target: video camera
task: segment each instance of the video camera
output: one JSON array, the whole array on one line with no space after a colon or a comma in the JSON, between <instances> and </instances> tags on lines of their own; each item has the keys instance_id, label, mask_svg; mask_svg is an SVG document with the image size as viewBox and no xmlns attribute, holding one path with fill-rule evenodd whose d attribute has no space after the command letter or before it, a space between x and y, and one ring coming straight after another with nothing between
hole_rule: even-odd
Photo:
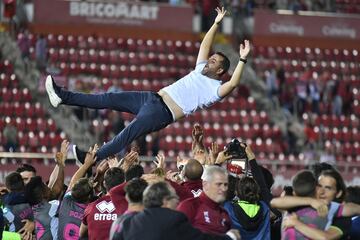
<instances>
[{"instance_id":1,"label":"video camera","mask_svg":"<svg viewBox=\"0 0 360 240\"><path fill-rule=\"evenodd\" d=\"M247 155L245 149L247 145L246 144L239 141L238 139L234 138L224 147L225 151L225 155L229 156L230 154L232 157L227 163L227 169L229 173L238 176L236 175L246 174L247 176L248 170L248 162Z\"/></svg>"}]
</instances>

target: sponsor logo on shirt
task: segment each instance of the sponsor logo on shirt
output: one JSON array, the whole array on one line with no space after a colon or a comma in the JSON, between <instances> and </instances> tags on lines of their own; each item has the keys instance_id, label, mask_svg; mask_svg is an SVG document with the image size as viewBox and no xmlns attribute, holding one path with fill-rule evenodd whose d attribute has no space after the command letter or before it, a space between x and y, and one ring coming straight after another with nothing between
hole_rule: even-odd
<instances>
[{"instance_id":1,"label":"sponsor logo on shirt","mask_svg":"<svg viewBox=\"0 0 360 240\"><path fill-rule=\"evenodd\" d=\"M202 189L198 189L197 191L193 190L191 190L192 195L193 193L194 198L199 197L202 192Z\"/></svg>"},{"instance_id":2,"label":"sponsor logo on shirt","mask_svg":"<svg viewBox=\"0 0 360 240\"><path fill-rule=\"evenodd\" d=\"M115 207L111 201L109 202L108 202L104 200L105 201L102 201L96 205L96 208L102 213L106 212L111 213L115 210Z\"/></svg>"},{"instance_id":3,"label":"sponsor logo on shirt","mask_svg":"<svg viewBox=\"0 0 360 240\"><path fill-rule=\"evenodd\" d=\"M204 214L204 221L207 223L211 223L208 211L205 211Z\"/></svg>"},{"instance_id":4,"label":"sponsor logo on shirt","mask_svg":"<svg viewBox=\"0 0 360 240\"><path fill-rule=\"evenodd\" d=\"M115 212L115 207L113 203L111 202L112 201L108 202L104 200L97 204L96 207L100 212L101 213L95 213L94 216L94 220L98 221L105 220L109 221L109 220L113 221L117 219L117 214L111 214L114 210Z\"/></svg>"}]
</instances>

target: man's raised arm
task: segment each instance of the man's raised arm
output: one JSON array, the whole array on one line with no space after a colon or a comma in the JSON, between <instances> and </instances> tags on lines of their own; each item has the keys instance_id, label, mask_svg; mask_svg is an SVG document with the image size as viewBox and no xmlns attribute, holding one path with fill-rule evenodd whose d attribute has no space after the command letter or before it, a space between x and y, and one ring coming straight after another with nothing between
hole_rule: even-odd
<instances>
[{"instance_id":1,"label":"man's raised arm","mask_svg":"<svg viewBox=\"0 0 360 240\"><path fill-rule=\"evenodd\" d=\"M239 52L240 56L238 63L230 80L221 85L219 89L219 95L220 97L224 97L228 95L232 91L240 84L240 81L244 66L247 60L247 57L250 51L250 44L249 40L245 40L244 43L245 44L241 43Z\"/></svg>"},{"instance_id":2,"label":"man's raised arm","mask_svg":"<svg viewBox=\"0 0 360 240\"><path fill-rule=\"evenodd\" d=\"M226 13L226 9L225 11L223 7L220 9L221 8L216 8L217 14L217 16L213 24L206 34L204 38L201 43L197 59L196 64L200 63L199 62L208 60L209 54L210 53L213 41L219 25L223 18Z\"/></svg>"}]
</instances>

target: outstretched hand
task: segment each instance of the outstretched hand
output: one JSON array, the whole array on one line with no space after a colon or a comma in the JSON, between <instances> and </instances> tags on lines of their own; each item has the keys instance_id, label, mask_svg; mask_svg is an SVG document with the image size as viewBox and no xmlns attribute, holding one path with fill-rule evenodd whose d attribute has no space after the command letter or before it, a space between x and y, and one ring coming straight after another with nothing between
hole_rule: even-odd
<instances>
[{"instance_id":1,"label":"outstretched hand","mask_svg":"<svg viewBox=\"0 0 360 240\"><path fill-rule=\"evenodd\" d=\"M217 16L214 22L217 24L219 24L220 23L227 12L224 8L223 6L221 9L218 7L215 9L217 13Z\"/></svg>"},{"instance_id":2,"label":"outstretched hand","mask_svg":"<svg viewBox=\"0 0 360 240\"><path fill-rule=\"evenodd\" d=\"M243 44L242 42L240 45L239 55L240 53L240 58L245 59L246 59L250 51L250 42L249 40L245 40Z\"/></svg>"},{"instance_id":3,"label":"outstretched hand","mask_svg":"<svg viewBox=\"0 0 360 240\"><path fill-rule=\"evenodd\" d=\"M196 123L193 127L192 131L192 135L193 141L197 142L199 143L203 141L204 133L202 126L200 124Z\"/></svg>"},{"instance_id":4,"label":"outstretched hand","mask_svg":"<svg viewBox=\"0 0 360 240\"><path fill-rule=\"evenodd\" d=\"M158 168L165 169L165 158L164 154L160 153L156 156L156 160L153 161L153 162L156 166Z\"/></svg>"}]
</instances>

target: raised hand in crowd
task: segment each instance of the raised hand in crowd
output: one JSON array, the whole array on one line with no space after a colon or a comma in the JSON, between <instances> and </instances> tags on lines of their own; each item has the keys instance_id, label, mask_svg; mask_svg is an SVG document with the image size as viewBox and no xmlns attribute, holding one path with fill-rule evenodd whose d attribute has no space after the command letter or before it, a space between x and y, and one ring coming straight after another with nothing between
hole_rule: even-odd
<instances>
[{"instance_id":1,"label":"raised hand in crowd","mask_svg":"<svg viewBox=\"0 0 360 240\"><path fill-rule=\"evenodd\" d=\"M166 176L165 178L169 180L180 184L182 181L182 180L179 176L180 173L179 172L175 172L175 171L170 170L166 172Z\"/></svg>"},{"instance_id":2,"label":"raised hand in crowd","mask_svg":"<svg viewBox=\"0 0 360 240\"><path fill-rule=\"evenodd\" d=\"M192 150L193 156L199 150L207 151L206 150L206 149L203 142L204 137L204 133L203 129L200 124L196 123L197 124L194 124L192 131L192 140L193 138L192 146Z\"/></svg>"},{"instance_id":3,"label":"raised hand in crowd","mask_svg":"<svg viewBox=\"0 0 360 240\"><path fill-rule=\"evenodd\" d=\"M105 172L109 169L109 166L107 161L101 161L97 166L95 172L95 176L93 182L93 186L96 192L101 192L101 188Z\"/></svg>"},{"instance_id":4,"label":"raised hand in crowd","mask_svg":"<svg viewBox=\"0 0 360 240\"><path fill-rule=\"evenodd\" d=\"M61 194L63 190L65 174L65 162L67 158L67 154L69 147L69 141L65 139L66 140L63 140L61 144L60 151L55 154L55 157L56 165L50 176L48 186L49 187L51 192L50 195L50 199L58 199Z\"/></svg>"},{"instance_id":5,"label":"raised hand in crowd","mask_svg":"<svg viewBox=\"0 0 360 240\"><path fill-rule=\"evenodd\" d=\"M159 182L164 181L164 177L162 177L156 174L152 174L151 173L147 174L144 174L140 177L145 180L149 185L152 184Z\"/></svg>"},{"instance_id":6,"label":"raised hand in crowd","mask_svg":"<svg viewBox=\"0 0 360 240\"><path fill-rule=\"evenodd\" d=\"M223 149L225 150L219 152L216 159L215 164L220 164L220 165L227 161L228 160L232 158L232 155L230 155L226 154L226 149Z\"/></svg>"},{"instance_id":7,"label":"raised hand in crowd","mask_svg":"<svg viewBox=\"0 0 360 240\"><path fill-rule=\"evenodd\" d=\"M87 153L85 158L84 165L88 165L86 166L89 167L93 166L96 162L96 155L95 157L96 152L98 149L99 148L97 144L96 144L92 147L90 147L88 153Z\"/></svg>"},{"instance_id":8,"label":"raised hand in crowd","mask_svg":"<svg viewBox=\"0 0 360 240\"><path fill-rule=\"evenodd\" d=\"M84 164L77 170L71 179L68 188L68 190L71 190L77 181L85 175L88 169L92 167L95 164L96 160L95 154L98 147L95 143L94 147L90 147L88 152L85 158Z\"/></svg>"},{"instance_id":9,"label":"raised hand in crowd","mask_svg":"<svg viewBox=\"0 0 360 240\"><path fill-rule=\"evenodd\" d=\"M202 149L197 149L194 154L193 158L199 161L202 165L206 165L209 160L208 161L209 157L209 156L207 152Z\"/></svg>"},{"instance_id":10,"label":"raised hand in crowd","mask_svg":"<svg viewBox=\"0 0 360 240\"><path fill-rule=\"evenodd\" d=\"M139 159L139 155L138 152L131 149L131 150L124 158L120 160L121 163L121 167L124 171L125 172L132 166L137 163L138 163Z\"/></svg>"},{"instance_id":11,"label":"raised hand in crowd","mask_svg":"<svg viewBox=\"0 0 360 240\"><path fill-rule=\"evenodd\" d=\"M66 140L63 140L61 144L60 153L59 151L56 155L56 158L55 158L58 164L64 166L65 166L65 161L66 161L69 148L69 141L65 139Z\"/></svg>"},{"instance_id":12,"label":"raised hand in crowd","mask_svg":"<svg viewBox=\"0 0 360 240\"><path fill-rule=\"evenodd\" d=\"M156 169L157 168L165 169L165 158L164 154L160 153L156 156L156 160L155 160L152 162L156 165Z\"/></svg>"},{"instance_id":13,"label":"raised hand in crowd","mask_svg":"<svg viewBox=\"0 0 360 240\"><path fill-rule=\"evenodd\" d=\"M211 145L208 150L209 150L209 155L207 165L212 165L216 164L216 160L219 153L219 146L216 142L212 142Z\"/></svg>"},{"instance_id":14,"label":"raised hand in crowd","mask_svg":"<svg viewBox=\"0 0 360 240\"><path fill-rule=\"evenodd\" d=\"M118 167L119 167L120 163L117 159L117 157L115 156L113 157L112 157L107 160L109 168Z\"/></svg>"}]
</instances>

